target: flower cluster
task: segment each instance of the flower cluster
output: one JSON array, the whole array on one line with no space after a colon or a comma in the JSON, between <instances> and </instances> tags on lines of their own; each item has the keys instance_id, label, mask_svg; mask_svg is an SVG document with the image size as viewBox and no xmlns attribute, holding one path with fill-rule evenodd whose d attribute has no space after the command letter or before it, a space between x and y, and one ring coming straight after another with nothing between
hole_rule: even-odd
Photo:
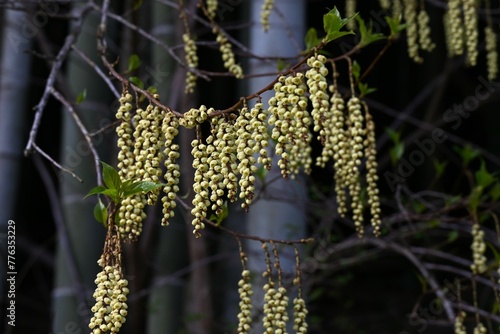
<instances>
[{"instance_id":1,"label":"flower cluster","mask_svg":"<svg viewBox=\"0 0 500 334\"><path fill-rule=\"evenodd\" d=\"M183 114L183 117L178 119L179 125L180 125L188 129L191 129L207 120L208 116L208 113L212 112L209 109L207 112L207 107L203 105L199 107L201 108L192 108L188 111Z\"/></svg>"},{"instance_id":2,"label":"flower cluster","mask_svg":"<svg viewBox=\"0 0 500 334\"><path fill-rule=\"evenodd\" d=\"M240 161L237 168L240 175L239 185L240 187L240 193L239 197L243 200L242 207L247 211L253 199L255 187L254 188L255 174L257 172L256 161L254 154L258 152L255 151L255 139L252 138L253 131L253 127L251 123L251 117L250 112L246 106L240 110L240 113L236 120L235 126L236 132L236 139L235 143L237 152L237 159Z\"/></svg>"},{"instance_id":3,"label":"flower cluster","mask_svg":"<svg viewBox=\"0 0 500 334\"><path fill-rule=\"evenodd\" d=\"M209 185L208 181L204 178L204 174L208 171L207 162L207 147L200 139L196 139L191 142L192 147L193 163L193 168L195 168L195 172L193 188L195 195L192 201L193 207L191 212L194 217L192 224L194 228L193 233L197 238L201 236L200 232L205 226L203 220L206 216L208 208L210 204L208 191Z\"/></svg>"},{"instance_id":4,"label":"flower cluster","mask_svg":"<svg viewBox=\"0 0 500 334\"><path fill-rule=\"evenodd\" d=\"M294 322L293 329L296 333L303 334L307 333L307 329L308 325L306 321L306 317L308 312L304 299L300 297L296 297L298 298L294 298L293 302L294 316Z\"/></svg>"},{"instance_id":5,"label":"flower cluster","mask_svg":"<svg viewBox=\"0 0 500 334\"><path fill-rule=\"evenodd\" d=\"M216 25L213 29L213 32L216 36L216 40L219 45L219 49L222 55L222 59L224 63L224 67L238 79L243 79L243 71L240 65L236 63L234 52L233 52L231 43L229 41L226 36Z\"/></svg>"},{"instance_id":6,"label":"flower cluster","mask_svg":"<svg viewBox=\"0 0 500 334\"><path fill-rule=\"evenodd\" d=\"M474 329L473 332L473 334L485 334L487 333L487 329L486 328L482 323L478 323Z\"/></svg>"},{"instance_id":7,"label":"flower cluster","mask_svg":"<svg viewBox=\"0 0 500 334\"><path fill-rule=\"evenodd\" d=\"M454 334L467 334L466 328L465 327L463 323L466 317L466 313L462 311L460 311L455 318L454 329L455 327Z\"/></svg>"},{"instance_id":8,"label":"flower cluster","mask_svg":"<svg viewBox=\"0 0 500 334\"><path fill-rule=\"evenodd\" d=\"M472 251L473 255L473 264L471 265L471 269L472 273L476 274L480 274L484 273L487 269L486 260L487 260L484 254L486 250L486 245L484 241L484 231L480 227L479 223L474 223L472 227L471 233L473 237L473 242L471 246Z\"/></svg>"},{"instance_id":9,"label":"flower cluster","mask_svg":"<svg viewBox=\"0 0 500 334\"><path fill-rule=\"evenodd\" d=\"M95 281L97 287L93 295L96 301L95 305L91 309L94 314L89 323L89 328L92 329L92 333L97 334L110 332L117 333L120 329L126 320L127 310L127 296L129 289L127 288L128 282L123 276L121 266L117 264L113 266L104 266L103 270L97 274Z\"/></svg>"},{"instance_id":10,"label":"flower cluster","mask_svg":"<svg viewBox=\"0 0 500 334\"><path fill-rule=\"evenodd\" d=\"M391 5L391 0L379 0L379 6L384 9L389 9Z\"/></svg>"},{"instance_id":11,"label":"flower cluster","mask_svg":"<svg viewBox=\"0 0 500 334\"><path fill-rule=\"evenodd\" d=\"M332 94L329 100L321 76L321 71L312 72L310 79L311 100L313 104L313 116L315 123L314 130L319 132L319 138L324 145L321 156L317 159L317 165L323 167L333 157L335 174L335 187L337 195L338 211L342 217L347 213L347 188L351 197L351 204L353 212L353 219L359 235L363 233L362 223L363 219L363 204L361 200L360 168L361 160L365 154L363 150L366 149L367 165L368 174L367 179L369 196L369 202L372 215L372 225L377 227L373 232L378 235L378 228L380 224L378 190L376 183L376 171L377 167L376 158L374 124L371 117L367 120L365 128L360 99L354 96L348 101L348 112L345 116L345 103L337 89L336 82L328 88ZM320 65L311 61L311 65ZM318 84L314 82L316 76ZM322 72L325 74L326 67ZM339 74L335 73L334 78Z\"/></svg>"},{"instance_id":12,"label":"flower cluster","mask_svg":"<svg viewBox=\"0 0 500 334\"><path fill-rule=\"evenodd\" d=\"M123 121L117 129L119 138L118 145L120 149L118 157L120 161L118 165L120 170L119 174L123 182L127 180L159 182L162 173L161 168L161 162L163 158L162 148L163 144L162 124L165 113L159 108L149 104L146 109L137 108L135 115L132 118L135 128L132 133L132 125L129 112L124 113L119 109L117 113L117 118L121 117ZM120 204L118 216L120 220L119 223L119 229L123 237L135 241L142 231L142 223L146 216L144 209L146 205L153 205L156 201L160 191L152 191L146 196L140 193L133 196L124 198ZM131 131L133 136L133 141L130 135ZM158 99L157 94L154 98Z\"/></svg>"},{"instance_id":13,"label":"flower cluster","mask_svg":"<svg viewBox=\"0 0 500 334\"><path fill-rule=\"evenodd\" d=\"M142 231L142 223L146 216L144 209L147 203L147 200L143 194L139 194L131 197L127 197L123 199L120 205L118 214L118 218L119 230L124 238L132 241L136 240Z\"/></svg>"},{"instance_id":14,"label":"flower cluster","mask_svg":"<svg viewBox=\"0 0 500 334\"><path fill-rule=\"evenodd\" d=\"M179 152L179 145L173 142L179 131L178 129L179 125L179 121L174 115L170 113L163 118L162 130L164 137L164 149L163 153L165 157L164 163L166 170L164 177L166 185L164 186L163 191L165 195L162 199L163 207L162 214L163 212L162 225L168 225L168 220L175 215L173 210L176 206L175 198L179 190L180 168L177 162L176 162L180 155Z\"/></svg>"},{"instance_id":15,"label":"flower cluster","mask_svg":"<svg viewBox=\"0 0 500 334\"><path fill-rule=\"evenodd\" d=\"M189 69L194 69L198 67L198 62L197 49L196 45L194 41L189 34L185 33L182 37L185 44L184 45L185 56L186 64ZM197 77L195 74L188 70L186 74L186 78L185 93L193 93L196 85Z\"/></svg>"},{"instance_id":16,"label":"flower cluster","mask_svg":"<svg viewBox=\"0 0 500 334\"><path fill-rule=\"evenodd\" d=\"M131 103L132 101L132 95L125 91L119 99L120 105L116 114L116 118L121 121L116 129L117 137L118 135L117 145L119 149L118 156L118 171L119 175L122 180L131 179L134 175L132 168L134 162L134 158L132 149L133 145L132 133L133 135L131 111L133 107Z\"/></svg>"},{"instance_id":17,"label":"flower cluster","mask_svg":"<svg viewBox=\"0 0 500 334\"><path fill-rule=\"evenodd\" d=\"M361 190L359 165L361 165L361 160L364 154L363 151L363 143L366 132L363 126L363 116L361 110L362 106L360 101L357 97L353 96L348 100L349 122L350 124L349 143L351 158L347 163L347 180L346 180L351 198L351 205L353 213L353 220L357 231L360 236L363 234L363 203L361 200Z\"/></svg>"},{"instance_id":18,"label":"flower cluster","mask_svg":"<svg viewBox=\"0 0 500 334\"><path fill-rule=\"evenodd\" d=\"M348 185L346 181L349 173L347 162L351 160L350 149L348 143L348 139L350 135L345 128L346 123L344 114L345 106L345 102L336 89L332 84L331 88L332 92L331 102L332 126L331 136L325 141L324 156L330 156L334 158L335 181L335 188L338 206L338 212L343 218L347 212L347 208L346 203L347 199L345 189ZM325 159L323 159L322 163L326 163Z\"/></svg>"},{"instance_id":19,"label":"flower cluster","mask_svg":"<svg viewBox=\"0 0 500 334\"><path fill-rule=\"evenodd\" d=\"M263 324L265 333L277 333L286 334L286 323L290 320L287 314L288 298L285 287L280 286L277 290L274 286L274 284L271 280L269 283L265 284L263 288L265 292L263 313L264 311Z\"/></svg>"},{"instance_id":20,"label":"flower cluster","mask_svg":"<svg viewBox=\"0 0 500 334\"><path fill-rule=\"evenodd\" d=\"M134 147L135 169L135 174L134 179L142 181L159 182L162 173L161 164L163 157L162 149L163 143L162 126L164 115L163 111L158 106L154 107L150 103L145 110L138 108L134 117L135 130L133 134L135 140ZM152 205L157 201L158 191L148 193L147 205Z\"/></svg>"},{"instance_id":21,"label":"flower cluster","mask_svg":"<svg viewBox=\"0 0 500 334\"><path fill-rule=\"evenodd\" d=\"M392 5L391 9L392 13L392 17L398 19L396 18L400 18L403 14L403 6L401 2L401 0L392 0Z\"/></svg>"},{"instance_id":22,"label":"flower cluster","mask_svg":"<svg viewBox=\"0 0 500 334\"><path fill-rule=\"evenodd\" d=\"M374 233L377 237L380 233L381 217L379 191L377 185L378 176L377 172L376 149L375 124L371 115L368 110L368 108L365 104L366 135L365 144L366 167L367 173L366 179L367 183L368 204L370 207L371 218L371 223L374 230Z\"/></svg>"},{"instance_id":23,"label":"flower cluster","mask_svg":"<svg viewBox=\"0 0 500 334\"><path fill-rule=\"evenodd\" d=\"M404 16L407 26L407 37L408 51L409 57L417 63L420 63L424 60L419 56L418 49L419 51L418 38L419 33L417 23L417 0L403 0L404 8Z\"/></svg>"},{"instance_id":24,"label":"flower cluster","mask_svg":"<svg viewBox=\"0 0 500 334\"><path fill-rule=\"evenodd\" d=\"M496 79L498 72L498 60L497 41L497 37L492 27L488 26L485 29L486 51L487 51L487 66L488 80L492 80Z\"/></svg>"},{"instance_id":25,"label":"flower cluster","mask_svg":"<svg viewBox=\"0 0 500 334\"><path fill-rule=\"evenodd\" d=\"M217 10L218 4L218 0L207 0L206 3L206 15L209 19L213 20L215 18Z\"/></svg>"},{"instance_id":26,"label":"flower cluster","mask_svg":"<svg viewBox=\"0 0 500 334\"><path fill-rule=\"evenodd\" d=\"M222 197L225 190L227 193L227 198L232 202L236 201L237 197L238 177L237 178L238 166L235 151L236 134L235 127L231 120L226 121L225 117L217 117L212 119L213 128L212 129L212 135L207 138L207 163L208 171L205 176L211 190L210 200L212 204L212 209L216 214L220 213L224 202ZM230 118L235 115L229 115Z\"/></svg>"},{"instance_id":27,"label":"flower cluster","mask_svg":"<svg viewBox=\"0 0 500 334\"><path fill-rule=\"evenodd\" d=\"M465 29L465 34L467 53L467 59L468 63L472 66L476 65L478 53L477 49L478 43L478 24L476 0L463 0L463 10Z\"/></svg>"},{"instance_id":28,"label":"flower cluster","mask_svg":"<svg viewBox=\"0 0 500 334\"><path fill-rule=\"evenodd\" d=\"M250 271L245 268L242 272L242 278L238 283L239 288L238 289L240 301L239 303L240 311L238 315L238 321L239 319L238 328L238 334L248 334L251 328L250 328L252 321L251 313L252 307L251 299L250 299L253 294L252 287L250 281Z\"/></svg>"},{"instance_id":29,"label":"flower cluster","mask_svg":"<svg viewBox=\"0 0 500 334\"><path fill-rule=\"evenodd\" d=\"M282 174L286 179L290 174L293 179L302 166L306 173L310 172L311 159L310 156L311 149L310 144L312 137L309 130L309 126L311 122L307 106L306 87L304 83L304 76L301 72L293 76L281 76L278 81L274 86L275 95L269 101L269 114L270 112L269 124L274 126L271 135L272 139L276 141L275 153L282 158L277 162Z\"/></svg>"},{"instance_id":30,"label":"flower cluster","mask_svg":"<svg viewBox=\"0 0 500 334\"><path fill-rule=\"evenodd\" d=\"M326 61L326 57L322 55L315 55L307 59L307 63L310 68L306 72L307 84L310 95L310 99L313 107L311 113L314 123L314 131L319 133L321 137L323 135L324 128L323 121L329 118L325 115L329 109L329 97L327 93L328 87L326 77L328 74L328 70L325 65Z\"/></svg>"},{"instance_id":31,"label":"flower cluster","mask_svg":"<svg viewBox=\"0 0 500 334\"><path fill-rule=\"evenodd\" d=\"M254 141L253 152L260 155L257 160L258 164L263 164L268 171L271 167L271 160L268 156L266 148L267 148L269 141L269 135L267 129L267 121L268 111L263 108L263 103L259 101L251 108L250 115L250 124Z\"/></svg>"},{"instance_id":32,"label":"flower cluster","mask_svg":"<svg viewBox=\"0 0 500 334\"><path fill-rule=\"evenodd\" d=\"M274 5L274 0L264 0L261 11L260 16L260 20L263 28L266 33L269 30L270 26L269 18L273 7Z\"/></svg>"},{"instance_id":33,"label":"flower cluster","mask_svg":"<svg viewBox=\"0 0 500 334\"><path fill-rule=\"evenodd\" d=\"M450 56L455 56L462 55L464 51L464 24L461 11L461 0L448 0L448 10L446 14L445 18L447 22L445 22L446 32L451 37L447 37L451 42L451 49L449 49Z\"/></svg>"},{"instance_id":34,"label":"flower cluster","mask_svg":"<svg viewBox=\"0 0 500 334\"><path fill-rule=\"evenodd\" d=\"M346 17L351 17L355 15L356 11L356 0L346 0L345 9L346 14L345 12ZM350 20L347 24L347 28L350 29L354 29L355 27L355 22L354 20Z\"/></svg>"},{"instance_id":35,"label":"flower cluster","mask_svg":"<svg viewBox=\"0 0 500 334\"><path fill-rule=\"evenodd\" d=\"M431 30L429 24L429 20L430 22L429 16L426 11L422 9L419 13L417 18L418 24L418 29L419 43L420 49L426 51L430 52L435 48L435 44L431 41Z\"/></svg>"}]
</instances>

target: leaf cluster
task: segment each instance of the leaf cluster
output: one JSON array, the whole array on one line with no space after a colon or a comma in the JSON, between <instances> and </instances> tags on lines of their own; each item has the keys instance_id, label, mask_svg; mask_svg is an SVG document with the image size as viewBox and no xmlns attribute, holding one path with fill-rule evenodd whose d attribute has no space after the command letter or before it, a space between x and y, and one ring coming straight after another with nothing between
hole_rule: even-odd
<instances>
[{"instance_id":1,"label":"leaf cluster","mask_svg":"<svg viewBox=\"0 0 500 334\"><path fill-rule=\"evenodd\" d=\"M166 184L147 181L138 181L130 180L122 181L117 171L110 165L101 161L102 167L103 179L105 186L97 186L90 190L84 198L86 198L92 195L100 194L108 196L116 207L120 204L123 199L139 193L146 193L158 189ZM94 215L97 221L106 225L108 217L108 209L99 197L96 207L94 209Z\"/></svg>"}]
</instances>

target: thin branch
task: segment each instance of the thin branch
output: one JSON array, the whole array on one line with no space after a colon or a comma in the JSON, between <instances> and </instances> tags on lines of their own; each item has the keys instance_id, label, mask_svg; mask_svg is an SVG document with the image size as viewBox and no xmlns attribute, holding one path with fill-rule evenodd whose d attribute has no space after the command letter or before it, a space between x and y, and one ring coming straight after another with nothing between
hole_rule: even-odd
<instances>
[{"instance_id":1,"label":"thin branch","mask_svg":"<svg viewBox=\"0 0 500 334\"><path fill-rule=\"evenodd\" d=\"M339 244L332 247L331 252L334 252L366 244L370 244L378 247L382 249L390 249L402 255L410 261L419 271L429 284L434 291L437 297L442 300L443 307L450 322L455 320L455 313L450 301L446 298L445 294L437 282L435 278L426 267L424 263L408 249L394 242L388 241L387 240L373 237L366 237L362 239L349 239Z\"/></svg>"},{"instance_id":2,"label":"thin branch","mask_svg":"<svg viewBox=\"0 0 500 334\"><path fill-rule=\"evenodd\" d=\"M475 307L467 303L466 303L462 300L461 299L459 303L452 302L452 304L455 308L470 312L471 313L476 313L485 318L485 319L489 319L493 320L498 323L500 323L500 316L496 315L492 312L488 312L484 310Z\"/></svg>"},{"instance_id":3,"label":"thin branch","mask_svg":"<svg viewBox=\"0 0 500 334\"><path fill-rule=\"evenodd\" d=\"M114 96L118 99L121 95L111 81L104 73L99 66L92 61L86 54L77 47L74 44L72 47L73 51L81 57L103 80L108 86L112 92Z\"/></svg>"},{"instance_id":4,"label":"thin branch","mask_svg":"<svg viewBox=\"0 0 500 334\"><path fill-rule=\"evenodd\" d=\"M102 23L106 21L106 20L102 18L110 17L114 20L119 22L128 28L138 33L142 36L149 40L160 47L164 50L181 66L201 77L209 81L209 78L201 73L197 70L188 68L184 62L173 52L172 48L168 47L164 42L158 39L141 28L133 24L122 17L122 16L109 12L107 8L97 6L96 4L92 4L93 9L97 11L101 12L101 28L103 28ZM99 40L99 34L98 37Z\"/></svg>"},{"instance_id":5,"label":"thin branch","mask_svg":"<svg viewBox=\"0 0 500 334\"><path fill-rule=\"evenodd\" d=\"M29 139L24 151L25 156L29 156L35 147L35 141L41 121L44 110L48 102L49 96L54 85L58 73L70 50L80 33L84 21L87 14L91 11L92 7L89 2L87 5L83 7L78 16L80 19L74 24L72 32L66 38L64 43L56 57L51 69L42 97L35 108L36 111L34 120L30 132Z\"/></svg>"},{"instance_id":6,"label":"thin branch","mask_svg":"<svg viewBox=\"0 0 500 334\"><path fill-rule=\"evenodd\" d=\"M500 284L493 283L488 279L481 276L475 276L468 270L462 270L452 266L440 264L430 263L425 263L425 267L431 270L433 270L453 273L457 275L461 276L465 278L471 279L474 277L475 280L491 288L495 288L500 289Z\"/></svg>"},{"instance_id":7,"label":"thin branch","mask_svg":"<svg viewBox=\"0 0 500 334\"><path fill-rule=\"evenodd\" d=\"M471 261L458 256L453 255L447 252L445 252L435 249L431 248L417 247L410 247L410 249L413 253L418 254L432 256L441 258L446 260L452 262L462 265L466 267L470 267Z\"/></svg>"},{"instance_id":8,"label":"thin branch","mask_svg":"<svg viewBox=\"0 0 500 334\"><path fill-rule=\"evenodd\" d=\"M240 233L233 231L211 221L205 218L203 219L204 223L230 234L237 239L245 239L258 241L266 243L268 242L272 242L280 244L286 244L288 245L309 243L315 241L315 239L311 238L296 240L272 239L266 238L262 238L257 236ZM185 201L178 197L176 198L177 202L179 202L183 208L189 211L192 209Z\"/></svg>"},{"instance_id":9,"label":"thin branch","mask_svg":"<svg viewBox=\"0 0 500 334\"><path fill-rule=\"evenodd\" d=\"M81 183L83 183L83 179L82 179L72 171L69 169L64 167L57 162L40 148L33 142L32 144L32 148L37 152L43 156L45 158L58 169L69 174L76 179Z\"/></svg>"},{"instance_id":10,"label":"thin branch","mask_svg":"<svg viewBox=\"0 0 500 334\"><path fill-rule=\"evenodd\" d=\"M94 159L94 162L97 175L97 185L103 185L102 179L102 175L100 163L100 158L98 153L95 147L92 142L92 139L88 132L88 131L78 115L77 114L73 107L59 92L52 88L51 94L65 106L66 110L70 113L85 139Z\"/></svg>"}]
</instances>

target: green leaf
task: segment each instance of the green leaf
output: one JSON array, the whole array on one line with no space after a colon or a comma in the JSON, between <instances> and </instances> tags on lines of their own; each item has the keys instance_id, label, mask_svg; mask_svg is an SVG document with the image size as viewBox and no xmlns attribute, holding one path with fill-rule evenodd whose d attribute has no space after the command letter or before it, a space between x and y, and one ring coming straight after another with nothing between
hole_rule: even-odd
<instances>
[{"instance_id":1,"label":"green leaf","mask_svg":"<svg viewBox=\"0 0 500 334\"><path fill-rule=\"evenodd\" d=\"M120 190L121 185L121 181L118 173L112 166L105 163L105 162L101 161L101 163L103 167L103 178L104 182L109 189L113 189Z\"/></svg>"},{"instance_id":2,"label":"green leaf","mask_svg":"<svg viewBox=\"0 0 500 334\"><path fill-rule=\"evenodd\" d=\"M447 241L450 243L458 239L459 235L458 231L454 230L448 233L448 236Z\"/></svg>"},{"instance_id":3,"label":"green leaf","mask_svg":"<svg viewBox=\"0 0 500 334\"><path fill-rule=\"evenodd\" d=\"M391 18L393 17L386 16L385 19L389 26L391 32L391 36L395 37L406 28L406 24L401 24L401 17L395 18Z\"/></svg>"},{"instance_id":4,"label":"green leaf","mask_svg":"<svg viewBox=\"0 0 500 334\"><path fill-rule=\"evenodd\" d=\"M335 6L333 9L323 16L323 21L324 29L326 33L326 42L330 42L340 37L350 34L354 34L354 31L339 31L344 26L357 15L357 13L352 16L348 18L342 18L339 12Z\"/></svg>"},{"instance_id":5,"label":"green leaf","mask_svg":"<svg viewBox=\"0 0 500 334\"><path fill-rule=\"evenodd\" d=\"M478 150L474 149L469 145L467 145L463 147L457 146L454 147L454 150L459 153L462 159L462 163L463 167L467 167L474 159L480 155L480 153Z\"/></svg>"},{"instance_id":6,"label":"green leaf","mask_svg":"<svg viewBox=\"0 0 500 334\"><path fill-rule=\"evenodd\" d=\"M277 69L279 72L283 71L289 67L290 67L290 63L283 61L283 59L279 58L278 57L277 64ZM319 42L318 43L319 45Z\"/></svg>"},{"instance_id":7,"label":"green leaf","mask_svg":"<svg viewBox=\"0 0 500 334\"><path fill-rule=\"evenodd\" d=\"M319 38L318 37L316 29L312 28L310 28L307 32L305 36L304 40L306 47L306 51L308 51L312 49L321 43L321 39Z\"/></svg>"},{"instance_id":8,"label":"green leaf","mask_svg":"<svg viewBox=\"0 0 500 334\"><path fill-rule=\"evenodd\" d=\"M405 149L404 143L399 142L395 144L393 148L390 149L390 152L392 163L395 165L398 160L403 156Z\"/></svg>"},{"instance_id":9,"label":"green leaf","mask_svg":"<svg viewBox=\"0 0 500 334\"><path fill-rule=\"evenodd\" d=\"M308 300L311 301L317 300L324 296L325 292L325 289L321 287L319 287L312 290L312 291L308 293Z\"/></svg>"},{"instance_id":10,"label":"green leaf","mask_svg":"<svg viewBox=\"0 0 500 334\"><path fill-rule=\"evenodd\" d=\"M138 10L141 6L143 2L143 0L137 0L134 2L133 9L134 11Z\"/></svg>"},{"instance_id":11,"label":"green leaf","mask_svg":"<svg viewBox=\"0 0 500 334\"><path fill-rule=\"evenodd\" d=\"M133 179L128 179L130 180L126 180L122 182L121 189L122 191L131 185L134 181Z\"/></svg>"},{"instance_id":12,"label":"green leaf","mask_svg":"<svg viewBox=\"0 0 500 334\"><path fill-rule=\"evenodd\" d=\"M225 201L222 207L222 211L218 214L212 214L210 218L210 220L214 221L218 227L225 219L226 219L229 214L229 210L226 202Z\"/></svg>"},{"instance_id":13,"label":"green leaf","mask_svg":"<svg viewBox=\"0 0 500 334\"><path fill-rule=\"evenodd\" d=\"M84 199L92 195L98 194L102 194L105 189L106 191L106 188L102 186L97 186L90 190L84 198Z\"/></svg>"},{"instance_id":14,"label":"green leaf","mask_svg":"<svg viewBox=\"0 0 500 334\"><path fill-rule=\"evenodd\" d=\"M114 203L119 203L120 201L120 197L117 189L106 189L100 193L104 194L102 195L106 195L110 197Z\"/></svg>"},{"instance_id":15,"label":"green leaf","mask_svg":"<svg viewBox=\"0 0 500 334\"><path fill-rule=\"evenodd\" d=\"M430 228L436 228L440 226L440 221L436 219L433 219L428 222Z\"/></svg>"},{"instance_id":16,"label":"green leaf","mask_svg":"<svg viewBox=\"0 0 500 334\"><path fill-rule=\"evenodd\" d=\"M384 35L380 33L372 33L373 28L371 22L370 23L368 27L366 27L364 20L359 16L356 17L356 18L358 22L359 31L361 36L360 47L364 47L372 43L382 39L386 39Z\"/></svg>"},{"instance_id":17,"label":"green leaf","mask_svg":"<svg viewBox=\"0 0 500 334\"><path fill-rule=\"evenodd\" d=\"M135 194L143 192L146 193L164 186L166 184L147 181L138 181L128 185L127 187L122 187L123 191L123 195L124 197L128 197Z\"/></svg>"},{"instance_id":18,"label":"green leaf","mask_svg":"<svg viewBox=\"0 0 500 334\"><path fill-rule=\"evenodd\" d=\"M360 97L363 97L367 95L376 91L378 89L369 87L368 86L366 83L360 83L362 82L358 83L358 88L360 92Z\"/></svg>"},{"instance_id":19,"label":"green leaf","mask_svg":"<svg viewBox=\"0 0 500 334\"><path fill-rule=\"evenodd\" d=\"M356 82L357 81L358 81L360 76L361 70L361 68L359 64L356 60L354 60L352 66L352 74Z\"/></svg>"},{"instance_id":20,"label":"green leaf","mask_svg":"<svg viewBox=\"0 0 500 334\"><path fill-rule=\"evenodd\" d=\"M107 224L108 212L106 207L99 197L97 204L94 209L94 216L98 222L102 223L106 228Z\"/></svg>"},{"instance_id":21,"label":"green leaf","mask_svg":"<svg viewBox=\"0 0 500 334\"><path fill-rule=\"evenodd\" d=\"M419 202L414 202L412 206L414 211L414 212L418 213L422 213L426 208L426 207L423 203Z\"/></svg>"},{"instance_id":22,"label":"green leaf","mask_svg":"<svg viewBox=\"0 0 500 334\"><path fill-rule=\"evenodd\" d=\"M499 312L500 308L500 304L499 302L495 302L492 307L491 314L497 314Z\"/></svg>"},{"instance_id":23,"label":"green leaf","mask_svg":"<svg viewBox=\"0 0 500 334\"><path fill-rule=\"evenodd\" d=\"M266 169L264 165L260 165L256 173L256 175L263 184L265 181L266 175L268 174L268 170Z\"/></svg>"},{"instance_id":24,"label":"green leaf","mask_svg":"<svg viewBox=\"0 0 500 334\"><path fill-rule=\"evenodd\" d=\"M481 197L482 191L481 187L475 187L472 192L469 199L469 204L472 211L476 211L481 201Z\"/></svg>"},{"instance_id":25,"label":"green leaf","mask_svg":"<svg viewBox=\"0 0 500 334\"><path fill-rule=\"evenodd\" d=\"M436 173L436 178L438 179L442 176L444 172L448 162L446 161L440 162L436 159L434 159L433 162Z\"/></svg>"},{"instance_id":26,"label":"green leaf","mask_svg":"<svg viewBox=\"0 0 500 334\"><path fill-rule=\"evenodd\" d=\"M151 93L152 94L156 94L157 92L157 88L153 86L151 86L147 88L147 91Z\"/></svg>"},{"instance_id":27,"label":"green leaf","mask_svg":"<svg viewBox=\"0 0 500 334\"><path fill-rule=\"evenodd\" d=\"M487 187L495 181L495 177L486 170L485 162L483 161L482 160L480 169L475 173L476 183L483 189Z\"/></svg>"},{"instance_id":28,"label":"green leaf","mask_svg":"<svg viewBox=\"0 0 500 334\"><path fill-rule=\"evenodd\" d=\"M400 141L401 133L398 131L396 131L391 128L387 127L386 129L385 127L385 131L390 138L394 143L399 143Z\"/></svg>"},{"instance_id":29,"label":"green leaf","mask_svg":"<svg viewBox=\"0 0 500 334\"><path fill-rule=\"evenodd\" d=\"M499 198L500 200L500 182L497 182L491 189L489 193L492 199L492 200L496 202Z\"/></svg>"},{"instance_id":30,"label":"green leaf","mask_svg":"<svg viewBox=\"0 0 500 334\"><path fill-rule=\"evenodd\" d=\"M141 62L139 57L137 54L133 54L129 57L128 62L128 67L127 72L131 72L137 69L141 64Z\"/></svg>"},{"instance_id":31,"label":"green leaf","mask_svg":"<svg viewBox=\"0 0 500 334\"><path fill-rule=\"evenodd\" d=\"M137 77L130 77L129 80L131 82L138 87L142 89L144 89L144 85L142 81Z\"/></svg>"},{"instance_id":32,"label":"green leaf","mask_svg":"<svg viewBox=\"0 0 500 334\"><path fill-rule=\"evenodd\" d=\"M357 13L352 16L349 18L342 18L340 14L340 13L336 7L334 7L334 8L324 15L323 18L324 29L327 34L332 32L336 32L338 31L357 15Z\"/></svg>"},{"instance_id":33,"label":"green leaf","mask_svg":"<svg viewBox=\"0 0 500 334\"><path fill-rule=\"evenodd\" d=\"M445 202L446 202L446 207L448 207L457 203L463 198L457 194L456 196L454 196L447 198Z\"/></svg>"},{"instance_id":34,"label":"green leaf","mask_svg":"<svg viewBox=\"0 0 500 334\"><path fill-rule=\"evenodd\" d=\"M115 215L114 223L118 226L121 226L121 222L120 215L119 216L120 212L116 212Z\"/></svg>"},{"instance_id":35,"label":"green leaf","mask_svg":"<svg viewBox=\"0 0 500 334\"><path fill-rule=\"evenodd\" d=\"M79 104L83 102L86 98L87 94L87 90L85 89L77 96L76 103L77 104Z\"/></svg>"}]
</instances>

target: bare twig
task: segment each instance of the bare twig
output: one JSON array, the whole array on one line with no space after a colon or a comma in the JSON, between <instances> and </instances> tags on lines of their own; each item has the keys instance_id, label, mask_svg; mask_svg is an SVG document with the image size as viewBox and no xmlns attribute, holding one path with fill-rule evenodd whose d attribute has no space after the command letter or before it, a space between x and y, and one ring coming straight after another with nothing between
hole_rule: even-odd
<instances>
[{"instance_id":1,"label":"bare twig","mask_svg":"<svg viewBox=\"0 0 500 334\"><path fill-rule=\"evenodd\" d=\"M40 154L45 158L52 164L60 170L69 174L76 179L81 183L83 183L83 179L82 179L72 171L69 169L64 167L57 162L40 148L35 144L37 143L32 143L32 146L34 150Z\"/></svg>"},{"instance_id":2,"label":"bare twig","mask_svg":"<svg viewBox=\"0 0 500 334\"><path fill-rule=\"evenodd\" d=\"M80 19L74 24L72 32L67 36L63 45L57 55L49 75L47 81L42 97L35 108L36 111L34 120L30 132L29 139L24 152L26 157L27 156L32 153L35 146L35 141L38 131L43 113L48 101L52 89L59 71L67 55L80 33L82 25L85 20L86 15L93 9L89 2L87 5L82 8L78 16Z\"/></svg>"},{"instance_id":3,"label":"bare twig","mask_svg":"<svg viewBox=\"0 0 500 334\"><path fill-rule=\"evenodd\" d=\"M85 139L94 159L94 162L97 175L97 185L103 185L99 154L96 149L92 142L92 139L88 132L88 131L77 114L73 107L59 92L52 88L51 94L65 106L66 110L70 113Z\"/></svg>"},{"instance_id":4,"label":"bare twig","mask_svg":"<svg viewBox=\"0 0 500 334\"><path fill-rule=\"evenodd\" d=\"M72 47L73 51L81 57L103 80L108 86L112 92L116 99L120 98L120 94L109 78L104 74L100 67L96 64L82 51L77 47L74 44Z\"/></svg>"},{"instance_id":5,"label":"bare twig","mask_svg":"<svg viewBox=\"0 0 500 334\"><path fill-rule=\"evenodd\" d=\"M362 245L370 244L378 247L382 249L389 249L402 255L406 258L416 267L432 288L438 298L442 300L443 306L449 321L454 321L455 315L451 302L446 298L445 294L438 284L436 279L426 267L424 262L412 253L411 250L395 242L373 237L366 237L362 239L358 239L352 238L333 246L330 251L333 253Z\"/></svg>"}]
</instances>

